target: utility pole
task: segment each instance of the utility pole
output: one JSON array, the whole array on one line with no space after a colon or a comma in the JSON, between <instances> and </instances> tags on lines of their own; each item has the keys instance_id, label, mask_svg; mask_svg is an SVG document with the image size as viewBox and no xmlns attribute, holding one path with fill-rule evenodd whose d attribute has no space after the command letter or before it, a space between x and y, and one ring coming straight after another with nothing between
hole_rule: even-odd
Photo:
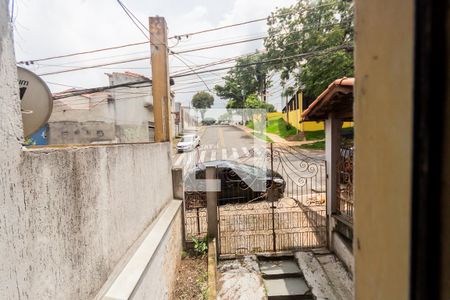
<instances>
[{"instance_id":1,"label":"utility pole","mask_svg":"<svg viewBox=\"0 0 450 300\"><path fill-rule=\"evenodd\" d=\"M165 19L157 16L157 17L149 17L150 39L151 55L152 85L153 107L155 126L155 142L163 142L170 141L171 137L170 132L170 91L168 60L167 35L167 25Z\"/></svg>"},{"instance_id":2,"label":"utility pole","mask_svg":"<svg viewBox=\"0 0 450 300\"><path fill-rule=\"evenodd\" d=\"M289 98L287 94L285 95L286 99L286 121L289 125L289 100L288 100Z\"/></svg>"},{"instance_id":3,"label":"utility pole","mask_svg":"<svg viewBox=\"0 0 450 300\"><path fill-rule=\"evenodd\" d=\"M264 103L267 103L267 78L265 73L263 76L263 83L262 94L262 98Z\"/></svg>"}]
</instances>

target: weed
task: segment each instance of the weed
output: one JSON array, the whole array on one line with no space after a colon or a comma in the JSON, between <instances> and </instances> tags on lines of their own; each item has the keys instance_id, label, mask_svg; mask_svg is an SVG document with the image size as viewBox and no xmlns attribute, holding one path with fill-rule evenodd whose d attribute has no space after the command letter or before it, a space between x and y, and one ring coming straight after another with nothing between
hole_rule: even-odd
<instances>
[{"instance_id":1,"label":"weed","mask_svg":"<svg viewBox=\"0 0 450 300\"><path fill-rule=\"evenodd\" d=\"M202 256L206 254L208 247L207 243L207 239L206 237L203 239L192 237L192 241L194 242L194 250L197 255L201 255Z\"/></svg>"}]
</instances>

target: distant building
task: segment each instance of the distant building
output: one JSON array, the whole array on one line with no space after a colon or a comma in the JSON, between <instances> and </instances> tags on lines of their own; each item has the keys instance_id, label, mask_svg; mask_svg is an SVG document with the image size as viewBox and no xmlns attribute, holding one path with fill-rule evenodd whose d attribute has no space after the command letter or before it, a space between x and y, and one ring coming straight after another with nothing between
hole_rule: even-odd
<instances>
[{"instance_id":1,"label":"distant building","mask_svg":"<svg viewBox=\"0 0 450 300\"><path fill-rule=\"evenodd\" d=\"M287 105L282 108L282 113L268 113L272 116L278 115L282 115L284 120L293 126L297 128L299 132L317 131L325 129L323 121L304 121L301 116L311 103L313 101L308 101L304 98L301 89L296 94L292 96ZM353 123L349 120L345 120L343 124L343 128L353 127Z\"/></svg>"},{"instance_id":2,"label":"distant building","mask_svg":"<svg viewBox=\"0 0 450 300\"><path fill-rule=\"evenodd\" d=\"M107 74L110 86L147 80L149 82L136 85L114 88L101 92L76 96L55 100L53 111L49 121L48 140L49 144L79 144L102 143L125 143L154 141L154 123L152 89L150 79L142 75L129 72Z\"/></svg>"}]
</instances>

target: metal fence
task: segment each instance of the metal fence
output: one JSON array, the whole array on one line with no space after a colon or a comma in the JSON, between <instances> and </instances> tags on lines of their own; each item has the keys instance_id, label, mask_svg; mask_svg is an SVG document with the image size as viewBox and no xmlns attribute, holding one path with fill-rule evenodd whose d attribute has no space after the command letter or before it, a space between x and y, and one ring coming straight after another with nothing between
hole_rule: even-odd
<instances>
[{"instance_id":1,"label":"metal fence","mask_svg":"<svg viewBox=\"0 0 450 300\"><path fill-rule=\"evenodd\" d=\"M184 213L185 231L185 239L189 241L193 238L202 238L206 237L207 231L207 219L206 208L196 208L192 209L186 209Z\"/></svg>"},{"instance_id":2,"label":"metal fence","mask_svg":"<svg viewBox=\"0 0 450 300\"><path fill-rule=\"evenodd\" d=\"M326 245L326 211L322 208L316 208L314 211L307 207L302 207L289 199L283 199L276 202L273 208L270 202L245 204L236 204L219 207L220 254L227 255L269 252L321 247Z\"/></svg>"},{"instance_id":3,"label":"metal fence","mask_svg":"<svg viewBox=\"0 0 450 300\"><path fill-rule=\"evenodd\" d=\"M348 222L353 223L354 202L353 193L353 147L346 148L341 148L337 168L337 177L338 181L337 188L337 210L340 215L345 218Z\"/></svg>"}]
</instances>

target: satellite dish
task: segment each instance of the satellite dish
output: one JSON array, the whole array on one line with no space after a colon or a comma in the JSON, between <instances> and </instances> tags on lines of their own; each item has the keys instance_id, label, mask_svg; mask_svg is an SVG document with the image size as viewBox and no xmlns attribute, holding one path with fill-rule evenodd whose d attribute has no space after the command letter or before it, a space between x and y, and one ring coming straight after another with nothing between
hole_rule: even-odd
<instances>
[{"instance_id":1,"label":"satellite dish","mask_svg":"<svg viewBox=\"0 0 450 300\"><path fill-rule=\"evenodd\" d=\"M22 114L23 122L24 136L28 137L40 129L44 125L46 124L51 114L53 106L53 101L51 92L45 82L35 74L24 68L18 66L18 73Z\"/></svg>"}]
</instances>

